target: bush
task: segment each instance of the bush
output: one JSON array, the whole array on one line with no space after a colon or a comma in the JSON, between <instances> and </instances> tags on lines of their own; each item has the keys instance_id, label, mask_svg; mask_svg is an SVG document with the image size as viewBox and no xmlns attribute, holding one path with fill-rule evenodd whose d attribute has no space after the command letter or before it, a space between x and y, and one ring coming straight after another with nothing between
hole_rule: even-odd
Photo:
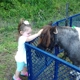
<instances>
[{"instance_id":1,"label":"bush","mask_svg":"<svg viewBox=\"0 0 80 80\"><path fill-rule=\"evenodd\" d=\"M37 28L37 26L39 27L50 22L51 21L55 21L59 19L64 18L66 14L65 15L66 9L66 3L69 2L69 15L70 15L74 14L79 13L80 9L79 7L80 5L80 1L78 0L73 0L75 1L71 0L59 0L61 1L57 0L0 0L0 9L1 7L0 12L0 16L5 19L8 19L13 17L14 18L15 16L18 21L20 18L24 18L27 19L33 23Z\"/></svg>"}]
</instances>

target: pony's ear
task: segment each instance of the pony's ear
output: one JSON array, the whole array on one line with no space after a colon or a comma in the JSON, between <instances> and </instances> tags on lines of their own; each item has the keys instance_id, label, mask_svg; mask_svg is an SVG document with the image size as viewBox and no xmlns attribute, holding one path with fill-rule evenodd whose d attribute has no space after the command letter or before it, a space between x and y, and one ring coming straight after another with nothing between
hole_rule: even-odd
<instances>
[{"instance_id":1,"label":"pony's ear","mask_svg":"<svg viewBox=\"0 0 80 80\"><path fill-rule=\"evenodd\" d=\"M54 27L52 27L52 31L54 34L58 34L58 31L56 26Z\"/></svg>"}]
</instances>

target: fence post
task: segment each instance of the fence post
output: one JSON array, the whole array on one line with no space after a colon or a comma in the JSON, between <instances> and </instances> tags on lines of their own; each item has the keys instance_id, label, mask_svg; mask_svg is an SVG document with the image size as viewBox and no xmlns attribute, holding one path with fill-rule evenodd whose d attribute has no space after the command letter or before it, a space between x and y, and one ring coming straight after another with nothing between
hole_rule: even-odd
<instances>
[{"instance_id":1,"label":"fence post","mask_svg":"<svg viewBox=\"0 0 80 80\"><path fill-rule=\"evenodd\" d=\"M32 69L32 59L31 52L31 48L27 45L29 45L29 43L25 43L26 52L26 56L27 66L28 73L29 77L28 75L28 80L33 80L33 76Z\"/></svg>"},{"instance_id":2,"label":"fence post","mask_svg":"<svg viewBox=\"0 0 80 80\"><path fill-rule=\"evenodd\" d=\"M55 66L54 71L54 76L53 80L58 80L58 70L59 66L58 68L59 63L56 59L55 61L55 65L53 66ZM59 47L57 45L55 48L55 53L56 57L59 52Z\"/></svg>"},{"instance_id":3,"label":"fence post","mask_svg":"<svg viewBox=\"0 0 80 80\"><path fill-rule=\"evenodd\" d=\"M72 27L72 17L70 17L70 27Z\"/></svg>"},{"instance_id":4,"label":"fence post","mask_svg":"<svg viewBox=\"0 0 80 80\"><path fill-rule=\"evenodd\" d=\"M56 22L57 27L59 24L59 22Z\"/></svg>"},{"instance_id":5,"label":"fence post","mask_svg":"<svg viewBox=\"0 0 80 80\"><path fill-rule=\"evenodd\" d=\"M68 16L69 18L68 13L69 3L66 3L66 15L65 26L68 26Z\"/></svg>"}]
</instances>

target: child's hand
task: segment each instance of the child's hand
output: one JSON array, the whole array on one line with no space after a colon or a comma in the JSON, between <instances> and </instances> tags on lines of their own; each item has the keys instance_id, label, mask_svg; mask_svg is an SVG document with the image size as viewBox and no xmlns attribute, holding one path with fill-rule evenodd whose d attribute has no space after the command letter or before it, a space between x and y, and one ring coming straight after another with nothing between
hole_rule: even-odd
<instances>
[{"instance_id":1,"label":"child's hand","mask_svg":"<svg viewBox=\"0 0 80 80\"><path fill-rule=\"evenodd\" d=\"M39 30L38 34L40 35L42 33L43 29Z\"/></svg>"}]
</instances>

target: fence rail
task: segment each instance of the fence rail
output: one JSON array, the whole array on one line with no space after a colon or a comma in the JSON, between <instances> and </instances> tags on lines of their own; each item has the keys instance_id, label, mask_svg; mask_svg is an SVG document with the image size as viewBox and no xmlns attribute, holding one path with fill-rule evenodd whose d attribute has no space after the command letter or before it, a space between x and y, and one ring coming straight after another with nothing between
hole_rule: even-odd
<instances>
[{"instance_id":1,"label":"fence rail","mask_svg":"<svg viewBox=\"0 0 80 80\"><path fill-rule=\"evenodd\" d=\"M72 25L79 26L80 26L80 12L79 14L75 14L75 15L69 17L68 20L68 26L74 26ZM52 24L54 26L55 25L60 26L64 26L65 24L66 18L63 19L58 21L57 21ZM76 24L76 22L77 22L77 23Z\"/></svg>"}]
</instances>

